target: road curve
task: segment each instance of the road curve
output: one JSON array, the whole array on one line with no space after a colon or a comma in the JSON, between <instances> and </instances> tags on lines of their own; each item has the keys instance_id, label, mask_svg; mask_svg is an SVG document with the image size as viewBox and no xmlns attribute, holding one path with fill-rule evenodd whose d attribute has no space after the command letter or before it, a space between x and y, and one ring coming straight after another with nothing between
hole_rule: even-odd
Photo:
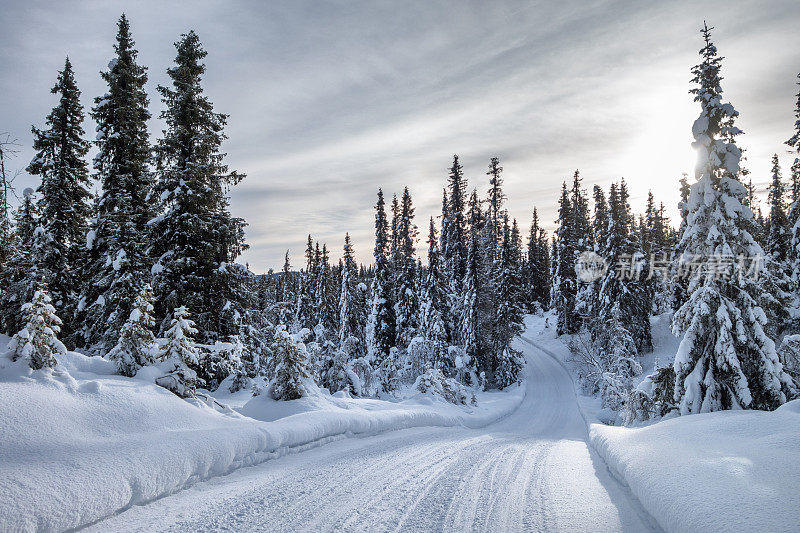
<instances>
[{"instance_id":1,"label":"road curve","mask_svg":"<svg viewBox=\"0 0 800 533\"><path fill-rule=\"evenodd\" d=\"M558 362L529 342L526 346L527 395L518 410L501 421L481 429L451 428L414 428L370 437L348 439L248 468L197 485L144 506L137 506L92 526L91 531L523 531L652 531L658 528L625 487L612 478L605 464L587 444L587 430L577 405L571 378Z\"/></svg>"}]
</instances>

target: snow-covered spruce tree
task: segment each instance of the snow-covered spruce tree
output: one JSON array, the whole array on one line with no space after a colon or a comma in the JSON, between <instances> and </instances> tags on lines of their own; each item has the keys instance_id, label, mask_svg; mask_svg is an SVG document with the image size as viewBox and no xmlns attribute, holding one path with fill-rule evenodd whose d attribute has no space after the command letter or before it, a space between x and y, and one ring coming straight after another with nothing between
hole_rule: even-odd
<instances>
[{"instance_id":1,"label":"snow-covered spruce tree","mask_svg":"<svg viewBox=\"0 0 800 533\"><path fill-rule=\"evenodd\" d=\"M395 293L395 311L397 344L399 348L406 349L418 331L419 306L418 295L415 284L417 273L417 262L414 256L418 231L414 221L414 210L410 193L407 187L403 191L397 226L397 250L398 258L395 267L395 277L394 281Z\"/></svg>"},{"instance_id":2,"label":"snow-covered spruce tree","mask_svg":"<svg viewBox=\"0 0 800 533\"><path fill-rule=\"evenodd\" d=\"M766 252L770 254L771 258L785 270L791 242L791 233L786 206L786 188L782 178L778 155L774 154L772 160L772 179L769 187L768 200L770 208L768 223L767 246Z\"/></svg>"},{"instance_id":3,"label":"snow-covered spruce tree","mask_svg":"<svg viewBox=\"0 0 800 533\"><path fill-rule=\"evenodd\" d=\"M443 257L443 272L447 275L451 292L456 294L465 275L466 267L467 246L465 213L467 184L458 156L454 154L453 162L448 175L448 187L449 195L445 192L445 202L443 206L442 232L441 237L442 244L441 249Z\"/></svg>"},{"instance_id":4,"label":"snow-covered spruce tree","mask_svg":"<svg viewBox=\"0 0 800 533\"><path fill-rule=\"evenodd\" d=\"M388 224L386 216L383 192L379 188L376 207L374 261L373 276L370 301L368 305L369 311L366 327L366 344L368 360L376 370L389 358L390 351L395 345L395 318L392 297L391 270L387 254L389 247Z\"/></svg>"},{"instance_id":5,"label":"snow-covered spruce tree","mask_svg":"<svg viewBox=\"0 0 800 533\"><path fill-rule=\"evenodd\" d=\"M165 388L183 398L194 397L197 384L202 382L193 368L199 367L201 355L194 338L198 331L186 307L181 306L175 309L169 326L160 342L160 346L156 353L156 359L163 364L166 375L160 377L155 380L156 384Z\"/></svg>"},{"instance_id":6,"label":"snow-covered spruce tree","mask_svg":"<svg viewBox=\"0 0 800 533\"><path fill-rule=\"evenodd\" d=\"M352 243L348 232L345 237L343 263L341 274L341 288L339 296L339 332L338 336L340 349L353 339L355 339L355 344L363 347L364 341L364 332L363 328L364 318L361 314L361 310L358 304L358 290L357 286L358 280L358 273Z\"/></svg>"},{"instance_id":7,"label":"snow-covered spruce tree","mask_svg":"<svg viewBox=\"0 0 800 533\"><path fill-rule=\"evenodd\" d=\"M58 338L62 322L58 316L49 296L43 289L39 288L35 292L31 301L24 304L21 309L24 317L25 326L14 335L8 345L9 353L13 361L22 358L27 360L31 368L35 370L57 365L56 356L66 354L66 349L64 345Z\"/></svg>"},{"instance_id":8,"label":"snow-covered spruce tree","mask_svg":"<svg viewBox=\"0 0 800 533\"><path fill-rule=\"evenodd\" d=\"M104 353L116 342L121 328L133 308L140 288L149 278L149 261L146 252L148 238L147 223L153 216L152 204L147 198L154 182L148 164L150 153L147 125L150 116L145 85L147 81L146 69L137 63L137 51L130 33L129 21L124 14L119 19L114 58L101 76L108 86L108 93L96 99L91 115L98 124L96 145L99 151L94 160L95 178L102 184L102 192L96 203L95 214L87 240L88 255L87 282L83 284L78 316L82 329L76 332L76 343L90 348L99 353Z\"/></svg>"},{"instance_id":9,"label":"snow-covered spruce tree","mask_svg":"<svg viewBox=\"0 0 800 533\"><path fill-rule=\"evenodd\" d=\"M559 204L558 228L556 232L557 239L555 245L551 295L552 305L558 314L557 329L558 335L576 333L581 325L581 320L576 308L576 302L578 283L575 267L577 255L586 249L589 243L588 237L590 233L589 226L587 201L581 183L580 174L576 169L571 190L566 188L566 182L562 186L562 192Z\"/></svg>"},{"instance_id":10,"label":"snow-covered spruce tree","mask_svg":"<svg viewBox=\"0 0 800 533\"><path fill-rule=\"evenodd\" d=\"M454 368L454 362L448 359L448 348L450 341L448 335L447 324L449 320L448 282L442 270L442 264L443 254L439 252L437 233L433 218L432 216L429 223L428 250L428 263L425 280L423 286L420 308L420 334L431 346L432 361L424 361L432 367L443 369L447 372L451 372Z\"/></svg>"},{"instance_id":11,"label":"snow-covered spruce tree","mask_svg":"<svg viewBox=\"0 0 800 533\"><path fill-rule=\"evenodd\" d=\"M636 343L631 333L623 324L622 312L617 304L612 309L605 320L604 335L605 339L602 358L605 369L602 375L600 390L603 406L611 409L620 413L625 424L631 423L641 416L635 399L634 378L642 373L642 368L637 359L639 353L636 348Z\"/></svg>"},{"instance_id":12,"label":"snow-covered spruce tree","mask_svg":"<svg viewBox=\"0 0 800 533\"><path fill-rule=\"evenodd\" d=\"M131 311L127 320L121 329L117 343L109 352L107 357L111 360L116 362L120 374L130 377L134 376L141 367L154 364L155 337L153 333L155 321L152 315L153 311L153 293L149 284L145 284L140 290L133 303Z\"/></svg>"},{"instance_id":13,"label":"snow-covered spruce tree","mask_svg":"<svg viewBox=\"0 0 800 533\"><path fill-rule=\"evenodd\" d=\"M680 199L678 206L681 218L681 222L678 231L678 237L674 246L670 268L670 277L672 301L672 307L673 311L677 311L688 299L688 277L681 274L683 267L680 263L680 258L683 254L684 246L681 236L685 233L689 213L688 209L689 203L690 187L687 174L684 173L680 180Z\"/></svg>"},{"instance_id":14,"label":"snow-covered spruce tree","mask_svg":"<svg viewBox=\"0 0 800 533\"><path fill-rule=\"evenodd\" d=\"M319 258L314 281L314 330L317 334L317 338L319 342L336 339L338 331L338 321L336 301L327 245L323 244L322 248L319 252Z\"/></svg>"},{"instance_id":15,"label":"snow-covered spruce tree","mask_svg":"<svg viewBox=\"0 0 800 533\"><path fill-rule=\"evenodd\" d=\"M550 256L549 241L545 230L540 225L537 209L534 207L528 243L528 255L527 268L529 289L528 298L530 306L536 305L543 308L549 306L550 276Z\"/></svg>"},{"instance_id":16,"label":"snow-covered spruce tree","mask_svg":"<svg viewBox=\"0 0 800 533\"><path fill-rule=\"evenodd\" d=\"M609 218L609 206L604 191L599 185L595 185L593 189L594 215L591 222L590 249L598 255L602 255L608 240ZM583 324L591 327L595 325L600 313L600 291L603 280L597 279L590 281L585 281L578 284L575 308L580 317Z\"/></svg>"},{"instance_id":17,"label":"snow-covered spruce tree","mask_svg":"<svg viewBox=\"0 0 800 533\"><path fill-rule=\"evenodd\" d=\"M14 195L13 181L15 177L7 175L6 166L6 162L7 156L16 153L16 143L12 141L8 138L7 133L0 136L0 273L12 255L13 255L15 242L13 234L11 216L10 197Z\"/></svg>"},{"instance_id":18,"label":"snow-covered spruce tree","mask_svg":"<svg viewBox=\"0 0 800 533\"><path fill-rule=\"evenodd\" d=\"M523 315L521 296L522 292L519 261L521 253L514 241L508 219L508 215L504 214L502 225L497 268L496 300L497 306L495 328L492 338L493 342L492 374L496 386L502 389L518 382L524 361L520 352L510 347L512 339L521 332Z\"/></svg>"},{"instance_id":19,"label":"snow-covered spruce tree","mask_svg":"<svg viewBox=\"0 0 800 533\"><path fill-rule=\"evenodd\" d=\"M604 327L614 309L619 313L618 319L623 327L631 333L639 353L647 353L653 350L649 318L652 306L652 295L643 274L638 273L642 270L637 267L643 260L636 237L632 230L633 218L629 207L627 187L623 179L619 185L612 183L609 194L608 225L606 232L606 240L600 253L610 266L604 277L600 279L596 310L600 326ZM627 272L623 272L619 265L624 265Z\"/></svg>"},{"instance_id":20,"label":"snow-covered spruce tree","mask_svg":"<svg viewBox=\"0 0 800 533\"><path fill-rule=\"evenodd\" d=\"M27 172L40 177L38 208L41 233L36 260L40 267L40 274L59 313L66 321L63 333L68 336L71 332L70 324L77 302L77 292L80 288L79 277L83 272L86 236L91 207L89 202L91 198L89 174L85 158L89 150L89 142L85 140L82 125L84 114L71 63L68 58L51 93L59 95L59 102L46 117L46 129L33 128L35 156L27 168Z\"/></svg>"},{"instance_id":21,"label":"snow-covered spruce tree","mask_svg":"<svg viewBox=\"0 0 800 533\"><path fill-rule=\"evenodd\" d=\"M462 285L463 298L459 308L460 314L458 321L459 340L476 371L486 369L484 354L485 356L488 338L482 334L482 321L481 302L485 300L484 295L487 291L484 275L485 269L484 264L485 254L481 247L484 222L483 215L477 193L473 190L469 204L468 224L469 230L469 241L465 275Z\"/></svg>"},{"instance_id":22,"label":"snow-covered spruce tree","mask_svg":"<svg viewBox=\"0 0 800 533\"><path fill-rule=\"evenodd\" d=\"M15 223L12 236L14 242L13 253L4 267L0 272L0 285L3 289L0 293L0 331L4 331L10 335L24 327L23 319L19 312L21 305L32 300L40 276L35 245L37 221L36 203L31 189L26 189L22 202L14 214Z\"/></svg>"},{"instance_id":23,"label":"snow-covered spruce tree","mask_svg":"<svg viewBox=\"0 0 800 533\"><path fill-rule=\"evenodd\" d=\"M737 114L731 104L723 103L719 71L722 62L710 38L710 30L705 24L702 30L704 45L700 52L703 61L692 70L697 87L691 90L701 107L701 114L693 125L694 147L698 150L697 181L691 188L686 229L681 238L681 247L685 260L698 258L707 265L728 257L755 263L754 272L736 272L731 276L722 276L712 268L703 269L689 281L689 298L674 316L673 331L683 337L674 361L675 379L674 397L682 414L687 414L739 408L774 409L796 393L794 384L779 362L774 343L763 330L768 319L759 304L763 299L762 283L754 275L769 275L759 260L763 252L750 233L753 217L752 212L740 203L746 191L737 178L741 153L735 143L735 137L742 132L733 124Z\"/></svg>"},{"instance_id":24,"label":"snow-covered spruce tree","mask_svg":"<svg viewBox=\"0 0 800 533\"><path fill-rule=\"evenodd\" d=\"M307 240L307 244L305 252L306 264L305 269L300 271L298 279L294 316L295 327L298 331L304 328L312 329L314 325L313 299L315 287L314 276L318 266L316 262L316 257L313 240L309 233Z\"/></svg>"},{"instance_id":25,"label":"snow-covered spruce tree","mask_svg":"<svg viewBox=\"0 0 800 533\"><path fill-rule=\"evenodd\" d=\"M214 111L211 103L203 93L201 80L206 68L202 62L206 55L196 34L190 31L175 44L177 50L176 65L167 71L173 87L157 87L167 108L160 114L167 126L155 149L158 179L151 198L160 200L160 214L151 220L151 254L155 259L152 282L156 300L156 316L161 319L161 331L166 329L169 309L184 304L195 311L199 342L209 344L239 333L241 319L250 305L250 291L246 290L250 273L235 264L235 260L247 246L244 241L245 221L230 215L227 190L242 179L244 175L229 171L219 150L225 136L223 132L227 117Z\"/></svg>"},{"instance_id":26,"label":"snow-covered spruce tree","mask_svg":"<svg viewBox=\"0 0 800 533\"><path fill-rule=\"evenodd\" d=\"M278 325L275 330L273 354L276 361L275 374L268 387L268 395L275 400L293 400L301 398L307 393L304 380L310 377L309 364L309 356L303 343L296 340L286 329L284 325Z\"/></svg>"},{"instance_id":27,"label":"snow-covered spruce tree","mask_svg":"<svg viewBox=\"0 0 800 533\"><path fill-rule=\"evenodd\" d=\"M791 203L788 216L791 233L791 248L789 258L791 264L793 281L795 286L795 292L800 293L798 289L800 286L800 92L798 92L795 113L796 120L794 134L786 143L797 155L792 165L791 170L792 189L791 194ZM797 78L800 79L800 73Z\"/></svg>"}]
</instances>

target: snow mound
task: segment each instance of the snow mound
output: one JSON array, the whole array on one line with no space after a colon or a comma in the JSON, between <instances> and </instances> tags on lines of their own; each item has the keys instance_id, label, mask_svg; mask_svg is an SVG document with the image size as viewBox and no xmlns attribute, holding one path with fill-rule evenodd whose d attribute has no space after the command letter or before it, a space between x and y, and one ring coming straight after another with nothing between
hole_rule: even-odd
<instances>
[{"instance_id":1,"label":"snow mound","mask_svg":"<svg viewBox=\"0 0 800 533\"><path fill-rule=\"evenodd\" d=\"M591 443L614 472L628 484L645 508L666 531L695 532L720 531L796 531L800 520L800 400L794 400L773 412L755 411L729 411L687 416L663 421L648 427L633 429L592 424L590 428Z\"/></svg>"}]
</instances>

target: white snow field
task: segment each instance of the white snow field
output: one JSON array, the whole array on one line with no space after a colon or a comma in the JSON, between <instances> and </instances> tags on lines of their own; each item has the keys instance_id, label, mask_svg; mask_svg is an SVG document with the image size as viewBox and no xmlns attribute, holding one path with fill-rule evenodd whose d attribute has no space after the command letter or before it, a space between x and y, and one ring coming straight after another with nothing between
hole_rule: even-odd
<instances>
[{"instance_id":1,"label":"white snow field","mask_svg":"<svg viewBox=\"0 0 800 533\"><path fill-rule=\"evenodd\" d=\"M240 468L352 436L373 435L384 431L421 426L484 426L515 411L526 391L518 386L508 392L478 393L478 407L457 406L421 394L400 402L343 398L313 388L312 396L291 402L276 402L259 395L239 408L248 415L197 400L185 401L153 383L148 368L138 374L146 379L133 379L112 375L116 367L107 360L71 352L60 358L56 369L32 371L24 361L13 362L0 356L0 531L57 531L82 527L134 505L139 505L181 490L197 482L228 473ZM8 338L0 335L0 354L4 353Z\"/></svg>"},{"instance_id":2,"label":"white snow field","mask_svg":"<svg viewBox=\"0 0 800 533\"><path fill-rule=\"evenodd\" d=\"M208 531L332 531L650 531L658 528L625 487L614 479L601 459L587 446L587 428L579 410L570 376L557 361L527 345L520 344L528 356L526 395L520 407L510 416L483 428L413 428L365 438L348 439L219 477L143 506L135 506L118 515L94 525L90 531Z\"/></svg>"},{"instance_id":3,"label":"white snow field","mask_svg":"<svg viewBox=\"0 0 800 533\"><path fill-rule=\"evenodd\" d=\"M296 402L272 402L260 396L241 404L240 412L185 401L147 382L114 376L109 362L72 353L60 361L61 371L33 371L0 358L0 531L48 531L86 528L90 531L648 531L794 531L800 523L800 402L793 402L772 413L745 411L686 416L635 429L605 426L593 420L592 402L576 395L572 379L563 362L565 345L548 330L536 331L537 319L528 319L529 333L517 343L528 359L525 385L509 392L480 394L478 408L460 408L423 396L400 402L343 398L320 392Z\"/></svg>"}]
</instances>

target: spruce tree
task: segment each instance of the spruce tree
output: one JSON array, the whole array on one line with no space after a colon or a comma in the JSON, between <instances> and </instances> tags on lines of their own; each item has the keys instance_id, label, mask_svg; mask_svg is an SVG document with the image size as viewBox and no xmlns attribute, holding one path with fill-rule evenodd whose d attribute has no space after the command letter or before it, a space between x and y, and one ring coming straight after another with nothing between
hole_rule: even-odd
<instances>
[{"instance_id":1,"label":"spruce tree","mask_svg":"<svg viewBox=\"0 0 800 533\"><path fill-rule=\"evenodd\" d=\"M767 241L767 251L770 255L772 260L785 269L791 242L791 233L786 208L786 188L782 179L778 155L774 154L772 160L772 179L769 187L768 200L770 207Z\"/></svg>"},{"instance_id":2,"label":"spruce tree","mask_svg":"<svg viewBox=\"0 0 800 533\"><path fill-rule=\"evenodd\" d=\"M442 235L443 270L447 273L449 282L451 286L451 291L457 291L464 278L466 267L467 248L465 211L467 183L458 156L454 154L453 162L448 175L448 183L449 197L446 191L444 195L445 200L443 208Z\"/></svg>"},{"instance_id":3,"label":"spruce tree","mask_svg":"<svg viewBox=\"0 0 800 533\"><path fill-rule=\"evenodd\" d=\"M199 379L195 370L200 365L201 355L195 341L195 336L198 332L189 312L186 307L181 306L175 309L169 326L160 342L160 346L156 353L156 360L162 363L162 368L166 369L166 374L156 379L156 383L183 398L194 397L197 384L204 384L203 380Z\"/></svg>"},{"instance_id":4,"label":"spruce tree","mask_svg":"<svg viewBox=\"0 0 800 533\"><path fill-rule=\"evenodd\" d=\"M497 309L492 338L493 342L492 350L493 354L491 368L495 384L500 388L504 388L520 380L520 374L524 361L520 353L511 348L510 344L514 337L522 331L522 321L523 317L519 271L519 253L510 228L507 214L505 213L501 227L501 237L497 262Z\"/></svg>"},{"instance_id":5,"label":"spruce tree","mask_svg":"<svg viewBox=\"0 0 800 533\"><path fill-rule=\"evenodd\" d=\"M38 256L36 248L36 230L38 222L37 208L32 189L26 189L21 206L14 212L13 253L0 273L0 285L3 289L0 293L0 331L4 331L10 335L22 328L24 324L23 320L19 313L20 308L23 304L32 300L37 284L40 280Z\"/></svg>"},{"instance_id":6,"label":"spruce tree","mask_svg":"<svg viewBox=\"0 0 800 533\"><path fill-rule=\"evenodd\" d=\"M796 291L798 286L800 286L800 92L798 92L795 113L796 120L795 125L795 130L791 138L784 143L790 147L791 151L797 154L791 168L792 192L792 201L789 212L789 223L791 234L791 242L790 259L792 270L792 275ZM800 79L800 74L797 75L798 79Z\"/></svg>"},{"instance_id":7,"label":"spruce tree","mask_svg":"<svg viewBox=\"0 0 800 533\"><path fill-rule=\"evenodd\" d=\"M581 177L576 169L571 190L567 188L566 183L562 183L562 192L559 204L558 228L556 232L557 239L554 250L554 260L551 299L558 316L557 331L558 335L576 333L581 325L581 319L576 306L578 283L575 267L577 255L586 250L589 243L589 226L587 201L581 185Z\"/></svg>"},{"instance_id":8,"label":"spruce tree","mask_svg":"<svg viewBox=\"0 0 800 533\"><path fill-rule=\"evenodd\" d=\"M407 187L404 189L398 214L396 243L397 251L397 258L395 264L395 277L394 281L395 293L395 310L397 343L398 347L405 349L417 332L419 304L415 284L417 273L417 264L414 255L418 231L414 221L414 210L410 193Z\"/></svg>"},{"instance_id":9,"label":"spruce tree","mask_svg":"<svg viewBox=\"0 0 800 533\"><path fill-rule=\"evenodd\" d=\"M527 266L529 289L529 300L531 304L535 303L542 308L548 307L550 300L550 251L549 242L546 231L540 225L537 210L534 206L531 228L529 233Z\"/></svg>"},{"instance_id":10,"label":"spruce tree","mask_svg":"<svg viewBox=\"0 0 800 533\"><path fill-rule=\"evenodd\" d=\"M118 31L114 48L116 55L101 76L108 86L108 93L96 99L91 115L98 124L96 145L99 151L94 160L95 178L102 184L102 192L96 203L95 214L87 241L89 260L86 275L88 279L83 288L79 316L83 325L77 343L103 353L115 343L121 328L134 307L137 293L149 277L149 263L146 251L148 236L147 222L152 218L153 210L147 196L153 185L148 163L150 155L147 125L150 116L145 85L147 81L146 69L137 63L137 51L130 33L129 21L123 13L118 22Z\"/></svg>"},{"instance_id":11,"label":"spruce tree","mask_svg":"<svg viewBox=\"0 0 800 533\"><path fill-rule=\"evenodd\" d=\"M50 92L59 95L59 102L47 117L45 130L33 127L35 157L26 169L29 174L40 176L41 182L38 188L39 198L37 207L41 231L37 261L42 279L53 299L54 306L67 322L64 328L66 336L71 333L70 323L76 307L85 257L86 235L90 213L91 185L85 158L89 150L89 143L85 140L82 125L84 113L70 60L67 57L63 71L59 72L57 82Z\"/></svg>"},{"instance_id":12,"label":"spruce tree","mask_svg":"<svg viewBox=\"0 0 800 533\"><path fill-rule=\"evenodd\" d=\"M447 357L447 349L450 342L447 325L449 320L448 283L442 269L443 255L439 250L436 228L432 216L429 223L428 250L428 264L421 298L420 311L420 332L423 338L432 345L433 360L428 363L434 368L443 368L447 371L451 370L454 365Z\"/></svg>"},{"instance_id":13,"label":"spruce tree","mask_svg":"<svg viewBox=\"0 0 800 533\"><path fill-rule=\"evenodd\" d=\"M49 295L40 287L35 292L31 301L24 304L21 308L24 318L24 327L14 335L8 345L12 360L23 358L27 360L31 368L35 370L47 367L53 367L57 364L56 355L63 355L67 352L65 347L58 338L61 328L62 320L57 316Z\"/></svg>"},{"instance_id":14,"label":"spruce tree","mask_svg":"<svg viewBox=\"0 0 800 533\"><path fill-rule=\"evenodd\" d=\"M252 295L247 288L251 275L246 269L235 264L235 260L247 246L244 241L245 221L230 215L227 191L243 179L243 175L229 170L223 162L225 154L220 152L227 116L214 112L212 103L203 93L201 83L205 68L203 61L206 55L196 34L191 31L176 43L176 65L167 71L173 87L159 86L158 90L166 107L160 116L166 123L166 128L155 149L158 179L150 200L160 199L160 214L151 220L151 254L155 260L152 283L156 299L156 315L161 318L161 331L167 329L169 309L183 305L195 310L199 341L208 344L238 334Z\"/></svg>"},{"instance_id":15,"label":"spruce tree","mask_svg":"<svg viewBox=\"0 0 800 533\"><path fill-rule=\"evenodd\" d=\"M120 375L133 377L141 367L154 364L154 350L155 338L152 330L155 324L153 316L153 293L149 284L145 284L140 290L133 303L133 307L125 324L122 326L117 344L108 352L108 358L117 363Z\"/></svg>"},{"instance_id":16,"label":"spruce tree","mask_svg":"<svg viewBox=\"0 0 800 533\"><path fill-rule=\"evenodd\" d=\"M618 321L633 336L638 352L643 354L653 349L649 319L652 306L652 295L648 288L644 273L640 267L643 259L636 237L632 230L633 218L629 207L627 187L623 179L619 185L611 184L608 203L608 226L606 232L606 241L600 253L610 267L603 278L599 280L599 290L597 300L597 318L601 327L605 327L613 310L619 313Z\"/></svg>"},{"instance_id":17,"label":"spruce tree","mask_svg":"<svg viewBox=\"0 0 800 533\"><path fill-rule=\"evenodd\" d=\"M344 350L350 342L355 344L359 352L364 343L363 326L363 317L357 301L358 296L357 281L358 274L354 256L354 252L349 233L345 235L343 264L341 272L341 288L339 298L339 328L338 337L340 350Z\"/></svg>"},{"instance_id":18,"label":"spruce tree","mask_svg":"<svg viewBox=\"0 0 800 533\"><path fill-rule=\"evenodd\" d=\"M761 281L755 277L769 274L759 260L763 252L748 230L752 224L752 212L741 203L747 191L737 178L741 153L734 140L742 132L733 124L738 114L730 103L723 103L720 70L722 60L710 38L710 28L703 26L704 45L700 52L702 62L693 68L694 100L701 105L701 114L693 125L694 147L700 152L695 172L697 179L691 190L686 228L680 244L686 261L698 259L707 265L731 256L742 262L755 263L755 271L722 276L715 269L707 268L692 276L688 286L689 298L675 314L673 331L683 337L674 362L675 377L674 398L682 414L741 408L774 409L795 393L795 387L779 361L774 342L764 331L768 319L758 304L763 300Z\"/></svg>"},{"instance_id":19,"label":"spruce tree","mask_svg":"<svg viewBox=\"0 0 800 533\"><path fill-rule=\"evenodd\" d=\"M679 238L686 232L687 221L689 213L689 203L690 187L687 174L684 173L680 180L680 199L678 206L681 218L681 222L678 231L678 239L673 250L672 261L670 267L670 272L672 299L672 308L675 312L685 303L688 298L688 277L682 274L683 267L680 263L680 258L683 253L683 241Z\"/></svg>"},{"instance_id":20,"label":"spruce tree","mask_svg":"<svg viewBox=\"0 0 800 533\"><path fill-rule=\"evenodd\" d=\"M372 362L378 365L389 356L390 349L395 346L395 320L391 280L391 271L387 254L389 250L388 222L386 216L383 192L379 188L376 208L375 228L374 269L369 306L369 313L366 330L367 353Z\"/></svg>"}]
</instances>

